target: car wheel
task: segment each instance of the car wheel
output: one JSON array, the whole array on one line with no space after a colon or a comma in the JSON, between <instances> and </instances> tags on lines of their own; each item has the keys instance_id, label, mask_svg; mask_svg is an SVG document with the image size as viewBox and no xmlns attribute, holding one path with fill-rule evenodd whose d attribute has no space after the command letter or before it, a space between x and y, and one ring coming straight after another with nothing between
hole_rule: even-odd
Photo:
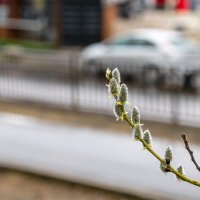
<instances>
[{"instance_id":1,"label":"car wheel","mask_svg":"<svg viewBox=\"0 0 200 200\"><path fill-rule=\"evenodd\" d=\"M185 74L184 77L183 89L186 91L192 91L192 90L195 86L195 74L191 73L187 73L189 74Z\"/></svg>"},{"instance_id":2,"label":"car wheel","mask_svg":"<svg viewBox=\"0 0 200 200\"><path fill-rule=\"evenodd\" d=\"M105 78L105 70L101 69L99 69L96 71L96 75L97 79L101 80Z\"/></svg>"},{"instance_id":3,"label":"car wheel","mask_svg":"<svg viewBox=\"0 0 200 200\"><path fill-rule=\"evenodd\" d=\"M157 85L160 81L160 69L159 71L158 67L150 65L145 67L144 68L142 72L142 81L145 87L146 86L157 86Z\"/></svg>"}]
</instances>

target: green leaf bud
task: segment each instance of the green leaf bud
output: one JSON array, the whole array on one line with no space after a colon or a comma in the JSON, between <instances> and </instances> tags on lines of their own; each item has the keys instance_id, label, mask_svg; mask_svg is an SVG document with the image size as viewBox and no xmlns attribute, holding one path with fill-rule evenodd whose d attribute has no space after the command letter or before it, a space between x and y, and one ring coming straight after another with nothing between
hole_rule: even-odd
<instances>
[{"instance_id":1,"label":"green leaf bud","mask_svg":"<svg viewBox=\"0 0 200 200\"><path fill-rule=\"evenodd\" d=\"M112 72L112 77L114 77L118 83L119 85L121 81L121 79L120 73L118 69L118 68L115 68Z\"/></svg>"},{"instance_id":2,"label":"green leaf bud","mask_svg":"<svg viewBox=\"0 0 200 200\"><path fill-rule=\"evenodd\" d=\"M180 174L185 175L185 171L182 165L179 165L177 169L177 170ZM180 181L181 181L181 178L180 177L176 175L177 180Z\"/></svg>"},{"instance_id":3,"label":"green leaf bud","mask_svg":"<svg viewBox=\"0 0 200 200\"><path fill-rule=\"evenodd\" d=\"M167 148L165 152L165 158L166 164L170 164L170 162L171 162L173 158L172 147L171 146L167 147Z\"/></svg>"},{"instance_id":4,"label":"green leaf bud","mask_svg":"<svg viewBox=\"0 0 200 200\"><path fill-rule=\"evenodd\" d=\"M147 145L151 147L152 145L152 141L151 132L150 134L149 130L145 130L143 137L143 139L147 144Z\"/></svg>"},{"instance_id":5,"label":"green leaf bud","mask_svg":"<svg viewBox=\"0 0 200 200\"><path fill-rule=\"evenodd\" d=\"M106 77L109 82L112 77L112 73L110 69L108 68L107 67L106 73Z\"/></svg>"},{"instance_id":6,"label":"green leaf bud","mask_svg":"<svg viewBox=\"0 0 200 200\"><path fill-rule=\"evenodd\" d=\"M116 118L116 120L120 120L119 119L123 121L124 117L125 112L124 114L122 107L122 106L116 103L113 110L114 114Z\"/></svg>"},{"instance_id":7,"label":"green leaf bud","mask_svg":"<svg viewBox=\"0 0 200 200\"><path fill-rule=\"evenodd\" d=\"M118 104L125 105L123 104L127 103L128 95L128 88L126 84L121 84L120 91L118 99Z\"/></svg>"},{"instance_id":8,"label":"green leaf bud","mask_svg":"<svg viewBox=\"0 0 200 200\"><path fill-rule=\"evenodd\" d=\"M119 94L120 90L120 87L118 83L114 77L113 76L110 80L110 82L108 86L108 90L109 94L117 98Z\"/></svg>"},{"instance_id":9,"label":"green leaf bud","mask_svg":"<svg viewBox=\"0 0 200 200\"><path fill-rule=\"evenodd\" d=\"M139 125L135 125L137 126L133 129L133 138L136 140L140 140L142 137L142 130L141 125L137 124Z\"/></svg>"},{"instance_id":10,"label":"green leaf bud","mask_svg":"<svg viewBox=\"0 0 200 200\"><path fill-rule=\"evenodd\" d=\"M138 109L135 105L132 110L131 119L132 123L135 124L140 124L140 114Z\"/></svg>"}]
</instances>

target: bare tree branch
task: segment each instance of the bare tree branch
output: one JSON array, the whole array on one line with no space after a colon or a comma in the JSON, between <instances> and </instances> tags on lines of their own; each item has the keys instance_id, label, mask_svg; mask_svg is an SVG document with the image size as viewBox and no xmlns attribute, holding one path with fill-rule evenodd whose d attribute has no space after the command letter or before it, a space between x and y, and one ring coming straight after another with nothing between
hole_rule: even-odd
<instances>
[{"instance_id":1,"label":"bare tree branch","mask_svg":"<svg viewBox=\"0 0 200 200\"><path fill-rule=\"evenodd\" d=\"M194 157L193 152L190 148L187 138L185 134L183 134L181 135L185 144L185 147L188 152L190 156L192 161L196 167L198 171L200 171L200 167L197 163Z\"/></svg>"}]
</instances>

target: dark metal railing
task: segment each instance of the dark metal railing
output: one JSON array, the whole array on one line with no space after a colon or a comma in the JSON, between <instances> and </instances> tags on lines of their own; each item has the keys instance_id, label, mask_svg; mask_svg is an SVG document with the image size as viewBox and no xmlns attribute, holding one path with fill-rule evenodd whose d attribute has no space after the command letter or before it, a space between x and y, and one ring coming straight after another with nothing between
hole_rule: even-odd
<instances>
[{"instance_id":1,"label":"dark metal railing","mask_svg":"<svg viewBox=\"0 0 200 200\"><path fill-rule=\"evenodd\" d=\"M39 51L41 52L20 52L16 51L11 53L2 52L0 55L0 100L9 100L21 102L29 102L66 109L108 114L112 114L112 100L108 96L106 86L106 81L103 76L106 66L114 67L123 66L122 73L122 79L129 85L129 96L130 104L138 106L142 114L144 119L177 123L182 123L194 126L198 126L200 119L200 99L198 81L196 74L192 74L188 79L189 75L182 77L179 76L175 68L170 69L168 74L163 74L156 71L150 67L143 70L138 70L129 63L122 62L120 63L95 63L88 65L81 64L78 53L53 51L47 52Z\"/></svg>"}]
</instances>

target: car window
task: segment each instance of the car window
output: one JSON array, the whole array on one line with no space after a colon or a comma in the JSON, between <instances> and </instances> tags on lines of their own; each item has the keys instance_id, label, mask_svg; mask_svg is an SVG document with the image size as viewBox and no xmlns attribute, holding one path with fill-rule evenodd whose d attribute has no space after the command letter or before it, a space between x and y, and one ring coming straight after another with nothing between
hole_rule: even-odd
<instances>
[{"instance_id":1,"label":"car window","mask_svg":"<svg viewBox=\"0 0 200 200\"><path fill-rule=\"evenodd\" d=\"M113 45L125 45L130 46L145 47L151 47L155 48L157 46L154 43L144 39L131 38L127 37L122 37L124 38L117 38L111 41L110 44Z\"/></svg>"},{"instance_id":2,"label":"car window","mask_svg":"<svg viewBox=\"0 0 200 200\"><path fill-rule=\"evenodd\" d=\"M130 39L129 41L129 45L133 45L143 47L151 47L155 48L156 46L154 43L144 39Z\"/></svg>"}]
</instances>

